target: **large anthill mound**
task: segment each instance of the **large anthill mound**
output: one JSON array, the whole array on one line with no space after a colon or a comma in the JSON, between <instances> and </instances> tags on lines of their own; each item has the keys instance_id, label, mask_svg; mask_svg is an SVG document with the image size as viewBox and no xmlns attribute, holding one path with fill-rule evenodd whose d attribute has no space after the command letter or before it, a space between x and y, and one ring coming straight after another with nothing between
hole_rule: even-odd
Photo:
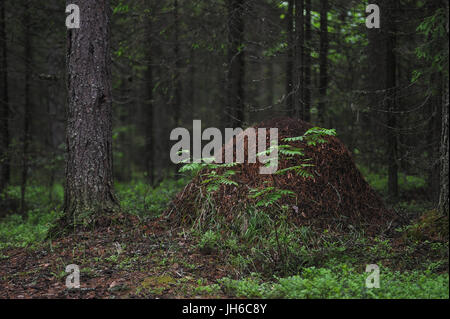
<instances>
[{"instance_id":1,"label":"large anthill mound","mask_svg":"<svg viewBox=\"0 0 450 319\"><path fill-rule=\"evenodd\" d=\"M289 171L281 175L276 174L266 175L259 174L260 163L248 163L240 164L232 168L237 173L229 178L239 185L221 185L217 190L210 192L209 197L205 196L207 192L204 171L195 177L175 199L169 213L170 220L178 224L194 222L200 218L212 218L211 214L220 214L230 221L239 216L247 209L255 204L259 199L249 196L249 189L261 189L273 186L279 189L286 189L294 192L296 196L284 196L278 201L279 207L283 205L288 207L292 221L299 225L309 225L329 229L338 229L345 231L352 227L362 226L370 233L377 232L386 227L393 218L393 213L386 209L381 199L368 184L356 166L349 151L339 139L333 136L324 137L328 142L309 147L302 141L285 143L282 138L302 136L312 125L301 120L288 118L279 118L266 121L259 124L254 128L278 128L279 145L287 144L303 149L304 156L288 158L279 155L278 170L306 162L315 165L307 169L313 177L301 177L293 171ZM273 206L261 208L272 212L276 211ZM269 145L269 133L267 129L266 141ZM231 142L223 147L231 147ZM244 147L247 151L247 139Z\"/></svg>"}]
</instances>

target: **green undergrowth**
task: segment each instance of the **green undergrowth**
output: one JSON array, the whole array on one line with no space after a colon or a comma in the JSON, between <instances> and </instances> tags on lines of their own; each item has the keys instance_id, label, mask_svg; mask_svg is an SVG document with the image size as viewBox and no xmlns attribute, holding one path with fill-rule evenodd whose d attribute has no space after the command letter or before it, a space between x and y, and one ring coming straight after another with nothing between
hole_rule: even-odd
<instances>
[{"instance_id":1,"label":"green undergrowth","mask_svg":"<svg viewBox=\"0 0 450 319\"><path fill-rule=\"evenodd\" d=\"M380 267L379 288L366 286L366 280L373 284L373 279L368 277L372 272L359 271L353 267L346 264L333 264L325 268L310 267L303 269L300 274L286 277L274 277L272 281L264 281L257 274L238 280L226 277L221 279L215 284L198 288L198 291L215 292L220 290L229 296L243 298L283 298L310 299L314 298L341 299L353 298L358 299L418 299L424 298L428 299L449 298L449 274L435 274L430 271L410 271L404 272L391 270L385 267Z\"/></svg>"},{"instance_id":2,"label":"green undergrowth","mask_svg":"<svg viewBox=\"0 0 450 319\"><path fill-rule=\"evenodd\" d=\"M21 192L19 186L9 186L0 196L0 200L9 206L3 208L7 210L12 212L0 220L0 248L11 247L22 247L31 246L37 244L45 239L48 230L61 214L61 207L63 199L63 190L62 185L56 184L50 189L49 187L37 185L31 185L27 187L25 199L25 210L23 214L20 205Z\"/></svg>"},{"instance_id":3,"label":"green undergrowth","mask_svg":"<svg viewBox=\"0 0 450 319\"><path fill-rule=\"evenodd\" d=\"M130 183L116 183L115 187L117 196L120 202L122 211L142 217L147 218L158 216L166 209L168 204L173 197L187 184L187 180L183 179L173 180L175 179L167 179L162 181L159 185L154 187L142 181L134 181Z\"/></svg>"},{"instance_id":4,"label":"green undergrowth","mask_svg":"<svg viewBox=\"0 0 450 319\"><path fill-rule=\"evenodd\" d=\"M372 188L381 194L386 195L388 187L388 181L387 172L381 171L379 172L373 171L362 165L357 165L358 168L364 176L366 180ZM426 181L424 177L409 175L399 171L398 178L398 184L400 192L409 192L414 191L421 190L425 189L426 185Z\"/></svg>"}]
</instances>

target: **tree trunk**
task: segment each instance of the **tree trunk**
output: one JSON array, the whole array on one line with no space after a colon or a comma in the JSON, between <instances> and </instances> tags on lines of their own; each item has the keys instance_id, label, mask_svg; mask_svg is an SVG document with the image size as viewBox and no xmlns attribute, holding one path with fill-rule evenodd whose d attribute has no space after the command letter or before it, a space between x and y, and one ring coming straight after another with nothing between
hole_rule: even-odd
<instances>
[{"instance_id":1,"label":"tree trunk","mask_svg":"<svg viewBox=\"0 0 450 319\"><path fill-rule=\"evenodd\" d=\"M311 93L311 48L310 50L311 44L311 0L305 0L305 13L306 11L305 20L305 39L304 56L305 54L304 63L304 97L303 120L310 122Z\"/></svg>"},{"instance_id":2,"label":"tree trunk","mask_svg":"<svg viewBox=\"0 0 450 319\"><path fill-rule=\"evenodd\" d=\"M448 70L443 78L443 95L441 141L441 166L440 191L438 207L438 211L442 214L448 216L449 214L449 85ZM449 46L449 19L448 14L449 10L447 1L445 2L446 22L446 33L447 33L445 46L446 46L445 50L448 60Z\"/></svg>"},{"instance_id":3,"label":"tree trunk","mask_svg":"<svg viewBox=\"0 0 450 319\"><path fill-rule=\"evenodd\" d=\"M295 102L296 118L303 118L304 100L303 89L304 91L304 24L304 19L303 10L304 12L303 0L295 0L295 32L296 36L295 43L295 85Z\"/></svg>"},{"instance_id":4,"label":"tree trunk","mask_svg":"<svg viewBox=\"0 0 450 319\"><path fill-rule=\"evenodd\" d=\"M24 112L22 151L22 161L21 184L21 213L25 214L25 197L28 178L29 158L29 148L31 141L30 129L32 116L31 115L31 81L32 50L31 45L31 38L30 34L31 30L30 25L30 12L29 3L25 2L23 21L24 27L24 53L25 69Z\"/></svg>"},{"instance_id":5,"label":"tree trunk","mask_svg":"<svg viewBox=\"0 0 450 319\"><path fill-rule=\"evenodd\" d=\"M287 50L286 73L286 111L289 116L294 116L294 85L293 80L294 58L294 51L293 18L293 14L294 0L288 0L288 11L286 16L287 28Z\"/></svg>"},{"instance_id":6,"label":"tree trunk","mask_svg":"<svg viewBox=\"0 0 450 319\"><path fill-rule=\"evenodd\" d=\"M150 184L154 186L154 159L153 154L154 150L153 113L153 109L154 105L153 102L154 98L153 93L154 86L153 79L153 40L152 31L153 33L152 17L147 17L148 21L147 28L148 26L147 35L147 69L146 78L147 86L146 90L147 92L147 100L144 104L144 111L146 119L145 124L145 161L147 174ZM147 7L151 9L151 4ZM153 15L153 10L151 10L151 11Z\"/></svg>"},{"instance_id":7,"label":"tree trunk","mask_svg":"<svg viewBox=\"0 0 450 319\"><path fill-rule=\"evenodd\" d=\"M8 74L7 51L6 25L5 16L5 2L1 0L0 7L0 85L1 89L0 94L0 151L0 193L8 185L10 178L10 160L9 147L10 143L9 126L9 107L8 84Z\"/></svg>"},{"instance_id":8,"label":"tree trunk","mask_svg":"<svg viewBox=\"0 0 450 319\"><path fill-rule=\"evenodd\" d=\"M67 50L68 119L67 126L67 152L65 196L65 203L64 207L66 220L68 224L95 220L100 214L111 212L119 207L113 191L112 132L112 109L110 47L109 41L111 8L109 0L79 0L74 3L79 5L82 16L80 29L68 29Z\"/></svg>"},{"instance_id":9,"label":"tree trunk","mask_svg":"<svg viewBox=\"0 0 450 319\"><path fill-rule=\"evenodd\" d=\"M428 108L425 109L430 119L429 122L426 138L428 156L427 161L428 176L427 177L427 186L430 197L433 203L438 203L439 199L440 171L440 159L439 157L440 149L442 106L442 100L443 84L441 72L431 73L429 82L433 90L432 95L429 99L428 104Z\"/></svg>"},{"instance_id":10,"label":"tree trunk","mask_svg":"<svg viewBox=\"0 0 450 319\"><path fill-rule=\"evenodd\" d=\"M397 142L396 129L397 121L395 112L396 108L396 82L397 78L396 73L396 56L395 52L396 40L396 31L394 19L394 13L389 9L386 20L387 27L386 42L386 100L388 104L387 125L387 153L388 175L388 193L391 198L396 199L398 196L398 174L397 151Z\"/></svg>"},{"instance_id":11,"label":"tree trunk","mask_svg":"<svg viewBox=\"0 0 450 319\"><path fill-rule=\"evenodd\" d=\"M180 116L182 107L181 106L181 99L182 83L180 78L181 66L181 61L179 43L179 9L178 0L174 0L174 45L175 67L175 72L173 82L174 80L174 96L173 100L174 116L175 127L177 127L181 124L180 121Z\"/></svg>"},{"instance_id":12,"label":"tree trunk","mask_svg":"<svg viewBox=\"0 0 450 319\"><path fill-rule=\"evenodd\" d=\"M245 109L244 98L245 100L244 91L245 63L245 52L243 47L244 27L243 13L245 1L233 0L227 0L228 14L228 28L229 32L228 47L228 68L227 79L228 117L231 118L230 122L235 127L241 126L245 119L244 116Z\"/></svg>"},{"instance_id":13,"label":"tree trunk","mask_svg":"<svg viewBox=\"0 0 450 319\"><path fill-rule=\"evenodd\" d=\"M266 103L268 107L269 106L273 105L274 97L274 68L273 63L270 59L267 64L267 83L266 87L267 93L266 97L267 97Z\"/></svg>"},{"instance_id":14,"label":"tree trunk","mask_svg":"<svg viewBox=\"0 0 450 319\"><path fill-rule=\"evenodd\" d=\"M328 41L328 21L327 17L328 9L328 0L321 0L320 17L320 51L319 55L320 71L319 92L320 98L319 96L318 115L318 120L319 124L323 126L325 123L325 116L327 96L328 76L328 62L327 58L329 42Z\"/></svg>"}]
</instances>

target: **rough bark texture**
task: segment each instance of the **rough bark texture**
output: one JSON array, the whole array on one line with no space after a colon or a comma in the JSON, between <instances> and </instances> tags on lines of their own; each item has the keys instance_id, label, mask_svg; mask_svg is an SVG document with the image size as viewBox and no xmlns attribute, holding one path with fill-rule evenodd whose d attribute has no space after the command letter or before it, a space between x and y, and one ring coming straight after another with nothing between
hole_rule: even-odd
<instances>
[{"instance_id":1,"label":"rough bark texture","mask_svg":"<svg viewBox=\"0 0 450 319\"><path fill-rule=\"evenodd\" d=\"M10 176L9 143L10 145L9 126L9 101L8 92L7 45L5 15L5 5L4 1L1 1L0 6L0 85L1 89L0 94L0 164L0 193L9 182Z\"/></svg>"},{"instance_id":2,"label":"rough bark texture","mask_svg":"<svg viewBox=\"0 0 450 319\"><path fill-rule=\"evenodd\" d=\"M446 77L444 77L443 103L442 112L442 124L441 147L441 175L440 182L441 180L440 191L438 209L441 213L448 216L449 214L449 83L448 70L446 70ZM446 8L447 19L446 30L447 34L445 46L445 51L448 60L449 48L449 24L448 13L449 11L448 2L446 2Z\"/></svg>"},{"instance_id":3,"label":"rough bark texture","mask_svg":"<svg viewBox=\"0 0 450 319\"><path fill-rule=\"evenodd\" d=\"M65 212L69 222L90 216L95 218L97 214L113 211L118 205L113 191L112 134L112 99L111 90L110 49L109 41L110 31L109 25L111 12L109 0L101 0L95 1L87 0L69 1L80 6L81 24L79 29L69 29L67 42L68 108L67 137L67 155L65 201Z\"/></svg>"}]
</instances>

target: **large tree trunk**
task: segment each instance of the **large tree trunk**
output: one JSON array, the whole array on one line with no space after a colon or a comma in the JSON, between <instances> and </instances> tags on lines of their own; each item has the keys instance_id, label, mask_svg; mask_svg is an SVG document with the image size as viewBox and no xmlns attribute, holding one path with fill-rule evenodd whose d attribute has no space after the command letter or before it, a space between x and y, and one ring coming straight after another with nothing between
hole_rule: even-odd
<instances>
[{"instance_id":1,"label":"large tree trunk","mask_svg":"<svg viewBox=\"0 0 450 319\"><path fill-rule=\"evenodd\" d=\"M9 146L10 142L9 127L9 108L8 85L8 74L7 51L6 25L5 18L5 2L1 0L0 7L0 85L1 89L0 94L0 164L0 193L9 182L10 176L10 167Z\"/></svg>"},{"instance_id":2,"label":"large tree trunk","mask_svg":"<svg viewBox=\"0 0 450 319\"><path fill-rule=\"evenodd\" d=\"M448 71L443 78L444 83L442 113L441 153L441 162L440 191L438 209L441 214L448 216L449 214L449 84ZM448 60L449 48L449 19L448 14L449 10L448 3L446 0L445 4L446 20L446 33L447 33L445 46L445 50Z\"/></svg>"},{"instance_id":3,"label":"large tree trunk","mask_svg":"<svg viewBox=\"0 0 450 319\"><path fill-rule=\"evenodd\" d=\"M243 14L245 3L245 1L233 0L227 0L228 14L228 28L229 32L228 47L227 97L227 106L228 118L231 118L230 122L234 127L241 126L245 119L244 114L245 109L244 98L245 57L245 52L243 47L244 35L244 25Z\"/></svg>"},{"instance_id":4,"label":"large tree trunk","mask_svg":"<svg viewBox=\"0 0 450 319\"><path fill-rule=\"evenodd\" d=\"M112 132L112 102L111 87L110 46L109 42L111 9L109 0L77 0L69 2L79 5L81 14L81 25L79 29L69 29L67 42L68 108L67 137L67 152L65 198L65 216L68 222L89 221L94 220L99 214L111 212L117 208L118 204L113 191Z\"/></svg>"},{"instance_id":5,"label":"large tree trunk","mask_svg":"<svg viewBox=\"0 0 450 319\"><path fill-rule=\"evenodd\" d=\"M318 107L318 120L319 124L323 126L325 123L325 116L327 96L328 76L328 61L327 59L329 42L328 41L328 22L327 18L328 8L328 0L321 0L320 17L320 51L319 55L320 69L320 74L319 89L320 101Z\"/></svg>"}]
</instances>

